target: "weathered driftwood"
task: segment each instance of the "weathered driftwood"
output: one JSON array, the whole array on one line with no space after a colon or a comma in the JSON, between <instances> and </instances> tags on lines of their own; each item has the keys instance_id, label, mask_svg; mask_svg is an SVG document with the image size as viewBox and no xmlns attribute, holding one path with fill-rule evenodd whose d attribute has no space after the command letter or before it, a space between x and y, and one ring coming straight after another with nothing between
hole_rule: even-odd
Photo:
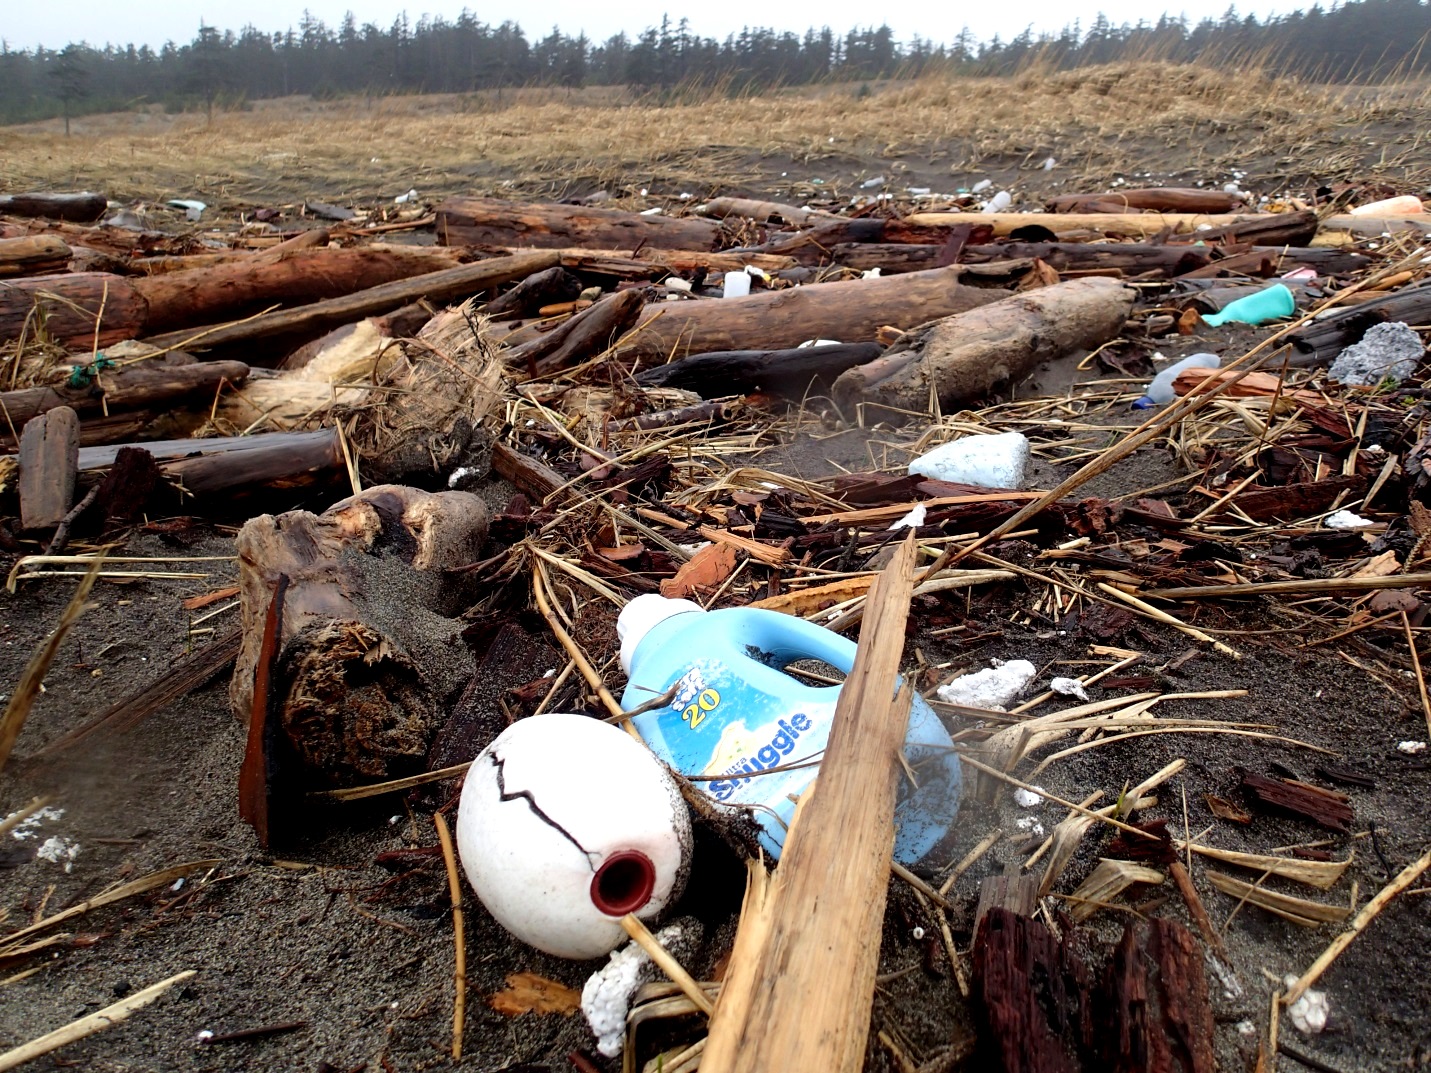
<instances>
[{"instance_id":1,"label":"weathered driftwood","mask_svg":"<svg viewBox=\"0 0 1431 1073\"><path fill-rule=\"evenodd\" d=\"M454 197L438 205L436 227L440 243L451 246L482 245L533 247L549 249L567 247L618 248L631 251L644 246L674 249L712 249L716 246L721 224L703 218L680 218L562 204L532 204L498 199Z\"/></svg>"},{"instance_id":2,"label":"weathered driftwood","mask_svg":"<svg viewBox=\"0 0 1431 1073\"><path fill-rule=\"evenodd\" d=\"M974 275L969 269L955 266L894 276L808 285L758 293L746 297L709 301L668 302L649 305L620 353L660 361L689 354L760 348L786 349L811 339L834 339L844 342L872 341L881 327L907 328L995 301L1007 292L965 285ZM1011 279L1027 269L1024 262L1012 262L999 268Z\"/></svg>"},{"instance_id":3,"label":"weathered driftwood","mask_svg":"<svg viewBox=\"0 0 1431 1073\"><path fill-rule=\"evenodd\" d=\"M1129 243L1008 242L999 244L966 245L957 251L957 262L965 264L983 264L1016 259L1040 259L1060 272L1114 269L1133 274L1160 272L1170 277L1210 264L1211 249L1161 244ZM947 255L945 244L850 243L830 246L829 258L833 263L861 271L877 267L887 274L933 268Z\"/></svg>"},{"instance_id":4,"label":"weathered driftwood","mask_svg":"<svg viewBox=\"0 0 1431 1073\"><path fill-rule=\"evenodd\" d=\"M0 278L53 272L64 269L74 251L60 236L49 234L40 234L10 238L0 238Z\"/></svg>"},{"instance_id":5,"label":"weathered driftwood","mask_svg":"<svg viewBox=\"0 0 1431 1073\"><path fill-rule=\"evenodd\" d=\"M1130 921L1107 969L1104 990L1106 1010L1097 1020L1103 1055L1090 1068L1151 1073L1215 1073L1218 1068L1214 1053L1214 1018L1208 994L1203 951L1190 930L1175 921L1157 916L1145 924Z\"/></svg>"},{"instance_id":6,"label":"weathered driftwood","mask_svg":"<svg viewBox=\"0 0 1431 1073\"><path fill-rule=\"evenodd\" d=\"M249 367L242 362L228 361L182 364L172 364L156 359L130 367L105 371L82 386L70 386L67 382L0 392L0 415L16 428L42 413L65 405L80 415L135 410L199 395L212 395L223 383L240 384L249 376Z\"/></svg>"},{"instance_id":7,"label":"weathered driftwood","mask_svg":"<svg viewBox=\"0 0 1431 1073\"><path fill-rule=\"evenodd\" d=\"M711 200L698 210L710 216L722 219L729 216L745 218L761 223L788 223L801 228L813 220L832 218L830 213L774 202L735 197L718 197Z\"/></svg>"},{"instance_id":8,"label":"weathered driftwood","mask_svg":"<svg viewBox=\"0 0 1431 1073\"><path fill-rule=\"evenodd\" d=\"M529 276L504 294L486 304L482 311L489 317L530 315L543 306L556 302L576 299L583 288L580 280L562 267L558 266L545 269Z\"/></svg>"},{"instance_id":9,"label":"weathered driftwood","mask_svg":"<svg viewBox=\"0 0 1431 1073\"><path fill-rule=\"evenodd\" d=\"M1019 228L1037 226L1055 233L1074 231L1093 231L1108 235L1131 237L1146 237L1162 233L1185 234L1194 232L1203 225L1215 228L1245 222L1270 219L1282 214L1121 213L1008 213L916 213L906 218L903 223L909 227L946 229L963 224L984 224L992 227L996 236L1004 236Z\"/></svg>"},{"instance_id":10,"label":"weathered driftwood","mask_svg":"<svg viewBox=\"0 0 1431 1073\"><path fill-rule=\"evenodd\" d=\"M671 273L687 277L703 270L707 272L739 271L750 265L771 273L792 267L797 263L795 257L751 252L710 252L687 250L668 250L644 247L634 255L617 250L558 249L563 267L588 274L635 280L660 278Z\"/></svg>"},{"instance_id":11,"label":"weathered driftwood","mask_svg":"<svg viewBox=\"0 0 1431 1073\"><path fill-rule=\"evenodd\" d=\"M896 782L912 692L907 683L895 693L913 582L915 547L912 533L870 589L856 661L840 692L818 782L801 800L774 877L767 884L763 866L754 866L726 979L711 1021L701 1068L708 1073L764 1073L775 1070L857 1073L864 1065L893 841Z\"/></svg>"},{"instance_id":12,"label":"weathered driftwood","mask_svg":"<svg viewBox=\"0 0 1431 1073\"><path fill-rule=\"evenodd\" d=\"M0 344L20 338L47 338L65 347L81 348L102 347L139 335L147 318L147 304L130 279L103 273L83 272L0 280Z\"/></svg>"},{"instance_id":13,"label":"weathered driftwood","mask_svg":"<svg viewBox=\"0 0 1431 1073\"><path fill-rule=\"evenodd\" d=\"M1013 296L983 308L948 317L904 339L877 361L848 370L838 378L833 389L837 403L851 415L859 405L892 411L925 412L933 393L943 407L952 408L985 395L1000 383L1018 380L1032 371L1040 362L1105 343L1120 332L1132 307L1134 292L1116 281L1097 277L1070 281Z\"/></svg>"},{"instance_id":14,"label":"weathered driftwood","mask_svg":"<svg viewBox=\"0 0 1431 1073\"><path fill-rule=\"evenodd\" d=\"M229 690L234 713L246 722L254 710L254 690L266 614L281 576L286 585L266 708L300 768L289 776L312 786L338 786L410 774L420 768L433 737L447 718L448 706L472 674L472 657L461 637L464 624L454 618L466 595L449 570L476 562L488 528L488 512L479 497L463 492L429 493L405 486L379 485L332 506L321 515L300 511L251 518L237 536L242 640Z\"/></svg>"},{"instance_id":15,"label":"weathered driftwood","mask_svg":"<svg viewBox=\"0 0 1431 1073\"><path fill-rule=\"evenodd\" d=\"M1293 366L1317 366L1329 363L1347 346L1358 341L1372 325L1386 321L1399 321L1413 325L1426 324L1431 318L1431 283L1422 283L1324 315L1292 333L1289 338L1298 352L1292 359Z\"/></svg>"},{"instance_id":16,"label":"weathered driftwood","mask_svg":"<svg viewBox=\"0 0 1431 1073\"><path fill-rule=\"evenodd\" d=\"M100 219L107 207L107 199L101 195L86 192L77 194L25 193L0 196L0 214L21 217L39 217L84 223Z\"/></svg>"},{"instance_id":17,"label":"weathered driftwood","mask_svg":"<svg viewBox=\"0 0 1431 1073\"><path fill-rule=\"evenodd\" d=\"M158 460L163 474L191 494L200 495L232 492L259 487L285 488L301 486L344 465L344 460L336 431L330 428L311 432L270 433L242 436L174 440L81 447L78 461L80 472L104 471L114 464L118 452L127 446L142 448Z\"/></svg>"},{"instance_id":18,"label":"weathered driftwood","mask_svg":"<svg viewBox=\"0 0 1431 1073\"><path fill-rule=\"evenodd\" d=\"M61 406L30 420L22 431L19 444L18 483L21 528L25 530L49 529L58 525L69 511L73 501L78 469L79 437L79 419L72 409Z\"/></svg>"},{"instance_id":19,"label":"weathered driftwood","mask_svg":"<svg viewBox=\"0 0 1431 1073\"><path fill-rule=\"evenodd\" d=\"M507 353L508 360L516 367L525 367L535 376L545 375L594 355L610 346L636 323L644 306L644 300L639 290L626 290L607 295L588 308L579 312L553 330L512 348Z\"/></svg>"},{"instance_id":20,"label":"weathered driftwood","mask_svg":"<svg viewBox=\"0 0 1431 1073\"><path fill-rule=\"evenodd\" d=\"M269 313L237 323L189 329L158 335L145 340L158 347L185 346L194 349L206 349L277 336L317 333L373 315L389 312L421 298L439 302L484 291L556 264L556 255L542 251L532 251L442 270L388 283L349 295ZM0 290L0 333L4 327L3 290Z\"/></svg>"},{"instance_id":21,"label":"weathered driftwood","mask_svg":"<svg viewBox=\"0 0 1431 1073\"><path fill-rule=\"evenodd\" d=\"M287 306L346 296L390 283L454 267L459 262L459 251L437 248L405 249L360 247L348 249L294 249L281 256L273 256L271 251L217 265L144 277L134 281L135 290L147 301L148 313L143 330L153 333L186 326L209 323L250 312L277 303Z\"/></svg>"},{"instance_id":22,"label":"weathered driftwood","mask_svg":"<svg viewBox=\"0 0 1431 1073\"><path fill-rule=\"evenodd\" d=\"M1316 213L1309 211L1286 213L1264 214L1226 221L1222 224L1198 230L1187 241L1210 243L1250 242L1266 246L1285 245L1301 247L1310 244L1319 230Z\"/></svg>"},{"instance_id":23,"label":"weathered driftwood","mask_svg":"<svg viewBox=\"0 0 1431 1073\"><path fill-rule=\"evenodd\" d=\"M846 369L873 361L881 354L883 348L876 341L778 350L725 351L695 355L639 371L635 379L642 385L682 388L698 392L706 399L756 391L796 398L803 397L813 380L831 382Z\"/></svg>"},{"instance_id":24,"label":"weathered driftwood","mask_svg":"<svg viewBox=\"0 0 1431 1073\"><path fill-rule=\"evenodd\" d=\"M1187 213L1230 213L1244 203L1240 195L1218 190L1170 187L1129 189L1098 194L1071 194L1052 197L1045 203L1048 211L1058 213L1123 213L1149 211Z\"/></svg>"}]
</instances>

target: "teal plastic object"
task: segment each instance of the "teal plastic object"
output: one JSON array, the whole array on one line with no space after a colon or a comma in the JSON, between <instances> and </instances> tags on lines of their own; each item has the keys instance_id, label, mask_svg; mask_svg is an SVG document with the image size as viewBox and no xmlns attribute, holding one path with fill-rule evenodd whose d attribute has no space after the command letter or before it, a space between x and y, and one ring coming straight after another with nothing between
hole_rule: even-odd
<instances>
[{"instance_id":1,"label":"teal plastic object","mask_svg":"<svg viewBox=\"0 0 1431 1073\"><path fill-rule=\"evenodd\" d=\"M733 608L706 612L684 601L669 601L653 594L636 598L622 613L623 656L629 645L629 682L621 701L628 711L677 686L677 693L667 705L635 717L632 722L653 752L680 773L701 778L693 783L720 805L751 808L764 848L778 858L799 795L811 784L827 743L840 686L813 686L782 671L801 660L819 660L848 674L858 646L843 636L795 617L763 609ZM904 754L914 778L901 777L895 815L894 859L907 865L919 861L939 842L958 812L960 789L960 762L944 725L916 692L909 717Z\"/></svg>"},{"instance_id":2,"label":"teal plastic object","mask_svg":"<svg viewBox=\"0 0 1431 1073\"><path fill-rule=\"evenodd\" d=\"M1216 327L1229 322L1234 322L1257 326L1278 318L1289 316L1295 311L1296 305L1295 297L1290 289L1279 283L1259 292L1243 297L1229 304L1221 312L1201 317L1205 324Z\"/></svg>"}]
</instances>

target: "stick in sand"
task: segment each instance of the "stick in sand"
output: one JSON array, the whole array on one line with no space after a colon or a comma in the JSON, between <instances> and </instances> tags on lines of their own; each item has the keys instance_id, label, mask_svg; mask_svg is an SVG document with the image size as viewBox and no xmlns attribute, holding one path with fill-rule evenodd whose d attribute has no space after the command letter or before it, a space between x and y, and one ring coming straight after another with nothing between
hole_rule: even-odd
<instances>
[{"instance_id":1,"label":"stick in sand","mask_svg":"<svg viewBox=\"0 0 1431 1073\"><path fill-rule=\"evenodd\" d=\"M451 1053L454 1060L461 1059L465 1014L466 984L465 959L465 939L461 889L452 840L445 817L440 812L434 814L433 818L441 847L446 870L452 907L455 949L455 994L453 1018L453 1036Z\"/></svg>"},{"instance_id":2,"label":"stick in sand","mask_svg":"<svg viewBox=\"0 0 1431 1073\"><path fill-rule=\"evenodd\" d=\"M194 976L196 971L188 970L174 975L107 1007L0 1055L0 1073L13 1069L68 1044L85 1038L124 1020L156 999L173 986Z\"/></svg>"}]
</instances>

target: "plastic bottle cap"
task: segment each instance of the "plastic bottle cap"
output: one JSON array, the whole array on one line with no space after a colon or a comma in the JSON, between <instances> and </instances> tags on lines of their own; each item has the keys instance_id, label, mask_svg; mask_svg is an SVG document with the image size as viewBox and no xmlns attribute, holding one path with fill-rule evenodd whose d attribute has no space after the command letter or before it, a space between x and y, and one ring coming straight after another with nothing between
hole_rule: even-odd
<instances>
[{"instance_id":1,"label":"plastic bottle cap","mask_svg":"<svg viewBox=\"0 0 1431 1073\"><path fill-rule=\"evenodd\" d=\"M636 596L620 612L617 622L617 630L620 641L620 663L624 672L630 676L632 658L637 647L651 629L659 623L675 615L705 611L697 604L688 600L666 598L653 593Z\"/></svg>"}]
</instances>

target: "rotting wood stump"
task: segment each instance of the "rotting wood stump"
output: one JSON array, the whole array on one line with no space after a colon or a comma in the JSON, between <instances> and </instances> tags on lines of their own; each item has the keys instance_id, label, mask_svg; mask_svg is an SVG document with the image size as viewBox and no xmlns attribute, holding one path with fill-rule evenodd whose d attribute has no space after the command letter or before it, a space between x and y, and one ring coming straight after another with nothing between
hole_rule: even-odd
<instances>
[{"instance_id":1,"label":"rotting wood stump","mask_svg":"<svg viewBox=\"0 0 1431 1073\"><path fill-rule=\"evenodd\" d=\"M404 486L379 485L334 505L319 516L302 510L250 519L237 536L242 640L229 692L235 714L247 721L255 710L271 722L267 735L279 741L295 770L267 774L303 788L352 785L421 771L428 747L448 716L449 704L473 674L473 659L462 637L463 624L455 619L467 595L448 570L476 561L488 529L488 512L479 497L463 492L430 493ZM255 676L261 660L265 619L281 578L287 580L269 668L269 695L255 699Z\"/></svg>"}]
</instances>

